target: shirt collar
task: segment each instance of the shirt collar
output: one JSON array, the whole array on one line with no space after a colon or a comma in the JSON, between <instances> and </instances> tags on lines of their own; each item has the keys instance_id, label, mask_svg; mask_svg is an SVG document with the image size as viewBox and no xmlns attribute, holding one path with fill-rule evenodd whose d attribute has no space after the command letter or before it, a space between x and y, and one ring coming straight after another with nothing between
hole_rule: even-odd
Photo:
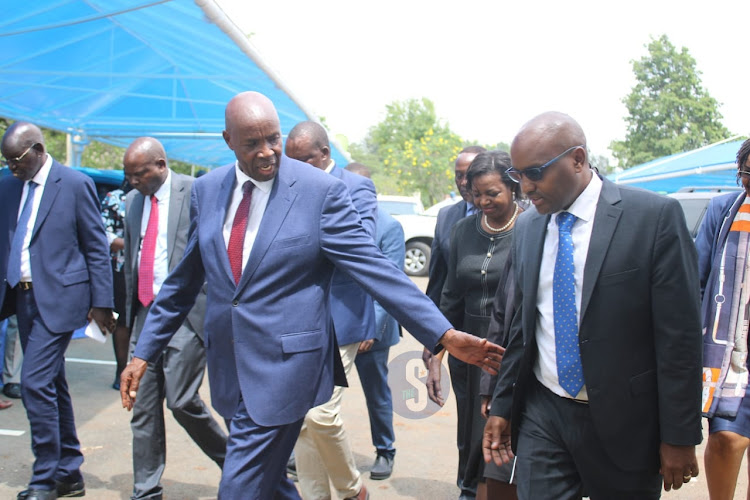
<instances>
[{"instance_id":1,"label":"shirt collar","mask_svg":"<svg viewBox=\"0 0 750 500\"><path fill-rule=\"evenodd\" d=\"M45 185L50 172L53 161L53 159L50 154L47 153L47 158L42 166L30 181L32 181L36 184L40 186L44 186Z\"/></svg>"},{"instance_id":2,"label":"shirt collar","mask_svg":"<svg viewBox=\"0 0 750 500\"><path fill-rule=\"evenodd\" d=\"M326 167L325 172L330 174L334 168L335 166L335 161L332 159L331 158L329 165Z\"/></svg>"},{"instance_id":3,"label":"shirt collar","mask_svg":"<svg viewBox=\"0 0 750 500\"><path fill-rule=\"evenodd\" d=\"M265 193L269 193L273 185L276 175L273 179L266 181L258 181L252 178L246 174L241 170L237 161L235 163L235 171L236 175L237 185L241 190L241 186L243 186L246 181L250 181L259 189Z\"/></svg>"},{"instance_id":4,"label":"shirt collar","mask_svg":"<svg viewBox=\"0 0 750 500\"><path fill-rule=\"evenodd\" d=\"M154 194L157 199L158 200L162 201L167 199L169 195L171 186L171 169L167 169L168 173L166 179L160 187Z\"/></svg>"},{"instance_id":5,"label":"shirt collar","mask_svg":"<svg viewBox=\"0 0 750 500\"><path fill-rule=\"evenodd\" d=\"M587 222L593 219L602 187L602 181L593 169L590 182L584 190L566 211L572 214L583 221Z\"/></svg>"}]
</instances>

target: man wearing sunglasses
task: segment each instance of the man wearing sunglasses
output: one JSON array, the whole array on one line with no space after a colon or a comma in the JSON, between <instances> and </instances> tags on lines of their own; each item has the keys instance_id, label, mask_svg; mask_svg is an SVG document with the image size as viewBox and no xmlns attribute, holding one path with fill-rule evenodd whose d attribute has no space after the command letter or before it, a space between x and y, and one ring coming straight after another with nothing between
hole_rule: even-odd
<instances>
[{"instance_id":1,"label":"man wearing sunglasses","mask_svg":"<svg viewBox=\"0 0 750 500\"><path fill-rule=\"evenodd\" d=\"M483 444L485 459L501 464L517 453L516 474L520 499L577 499L586 494L593 499L624 498L659 498L662 482L665 490L677 489L699 473L694 446L701 441L701 328L696 252L677 201L642 190L618 186L600 177L589 165L584 132L572 118L560 113L544 113L524 125L511 144L512 167L508 171L535 207L519 217L514 235L513 258L515 265L517 311L510 329L509 343L499 374Z\"/></svg>"},{"instance_id":2,"label":"man wearing sunglasses","mask_svg":"<svg viewBox=\"0 0 750 500\"><path fill-rule=\"evenodd\" d=\"M14 176L0 179L0 290L1 319L15 312L24 356L22 367L21 392L30 425L32 450L35 457L29 488L19 493L17 499L38 500L85 495L84 483L80 470L83 459L75 427L72 403L65 377L64 354L74 331L93 318L103 331L112 331L114 327L111 267L108 246L94 183L88 176L61 165L47 153L40 129L31 123L16 122L7 129L0 146L4 161Z\"/></svg>"}]
</instances>

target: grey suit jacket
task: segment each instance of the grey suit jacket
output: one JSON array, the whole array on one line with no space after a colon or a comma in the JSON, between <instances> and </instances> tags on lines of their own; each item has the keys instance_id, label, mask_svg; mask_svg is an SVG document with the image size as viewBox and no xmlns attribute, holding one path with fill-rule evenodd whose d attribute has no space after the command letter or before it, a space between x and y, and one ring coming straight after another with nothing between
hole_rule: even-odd
<instances>
[{"instance_id":1,"label":"grey suit jacket","mask_svg":"<svg viewBox=\"0 0 750 500\"><path fill-rule=\"evenodd\" d=\"M443 287L447 278L448 268L448 262L450 251L450 240L452 229L455 224L466 216L467 205L466 201L462 200L448 207L443 207L438 213L434 238L431 247L431 253L429 269L429 279L426 290L428 296L439 308L441 299Z\"/></svg>"},{"instance_id":2,"label":"grey suit jacket","mask_svg":"<svg viewBox=\"0 0 750 500\"><path fill-rule=\"evenodd\" d=\"M167 236L168 258L168 266L170 273L181 260L187 243L190 224L190 189L194 178L171 171L171 184ZM137 303L138 277L137 257L140 247L141 222L143 213L144 196L136 190L132 190L127 196L126 201L125 240L125 260L124 267L126 282L126 324L132 328ZM205 308L205 293L201 292L198 296L196 303L186 320L193 331L197 333L199 337L203 339Z\"/></svg>"},{"instance_id":3,"label":"grey suit jacket","mask_svg":"<svg viewBox=\"0 0 750 500\"><path fill-rule=\"evenodd\" d=\"M638 189L618 186L605 179L598 203L584 272L579 334L579 344L591 415L598 436L610 456L624 470L658 469L660 442L676 445L695 445L701 442L701 329L697 255L680 207L676 200ZM516 224L512 254L516 282L515 299L516 310L490 413L511 420L512 439L515 447L527 388L535 376L532 370L538 354L536 339L537 293L542 252L549 216L541 215L533 208L521 214Z\"/></svg>"}]
</instances>

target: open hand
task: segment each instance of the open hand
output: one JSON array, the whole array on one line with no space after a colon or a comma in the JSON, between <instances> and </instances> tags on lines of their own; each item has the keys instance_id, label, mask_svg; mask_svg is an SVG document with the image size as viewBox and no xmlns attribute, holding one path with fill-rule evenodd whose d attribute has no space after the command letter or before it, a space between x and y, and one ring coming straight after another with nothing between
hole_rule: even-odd
<instances>
[{"instance_id":1,"label":"open hand","mask_svg":"<svg viewBox=\"0 0 750 500\"><path fill-rule=\"evenodd\" d=\"M663 477L663 486L665 491L676 490L693 478L699 476L699 467L695 452L695 446L684 446L672 445L665 443L661 443L660 450L660 454L661 464L660 473Z\"/></svg>"},{"instance_id":2,"label":"open hand","mask_svg":"<svg viewBox=\"0 0 750 500\"><path fill-rule=\"evenodd\" d=\"M425 383L427 387L428 395L429 399L442 407L445 402L443 398L441 387L441 378L442 358L438 356L432 356L429 361L428 365L428 375Z\"/></svg>"},{"instance_id":3,"label":"open hand","mask_svg":"<svg viewBox=\"0 0 750 500\"><path fill-rule=\"evenodd\" d=\"M494 416L490 416L485 425L482 444L483 456L486 463L489 463L492 459L496 465L500 466L511 461L514 455L511 448L510 422L502 417Z\"/></svg>"},{"instance_id":4,"label":"open hand","mask_svg":"<svg viewBox=\"0 0 750 500\"><path fill-rule=\"evenodd\" d=\"M505 349L484 339L456 330L450 329L441 337L440 342L449 353L455 357L467 363L478 366L492 375L497 374Z\"/></svg>"}]
</instances>

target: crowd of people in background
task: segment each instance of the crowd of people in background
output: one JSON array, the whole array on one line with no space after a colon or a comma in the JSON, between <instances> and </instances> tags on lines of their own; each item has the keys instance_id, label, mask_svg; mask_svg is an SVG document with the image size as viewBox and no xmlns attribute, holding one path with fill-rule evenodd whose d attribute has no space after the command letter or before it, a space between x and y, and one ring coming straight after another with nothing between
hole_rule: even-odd
<instances>
[{"instance_id":1,"label":"crowd of people in background","mask_svg":"<svg viewBox=\"0 0 750 500\"><path fill-rule=\"evenodd\" d=\"M695 448L702 440L701 416L708 417L709 435L704 460L710 498L733 499L742 459L750 443L750 400L748 396L748 325L750 321L750 139L737 154L737 181L745 190L713 198L695 243L690 237L678 201L654 193L613 184L590 166L584 131L570 115L546 112L523 124L506 153L469 145L456 156L453 173L461 200L438 213L426 294L404 274L404 232L396 220L379 208L369 169L363 164L336 165L325 128L312 120L296 124L284 142L276 109L262 93L243 92L227 103L223 138L237 160L196 179L171 171L163 145L153 137L136 138L123 154L124 185L99 201L90 178L58 163L48 154L40 128L18 121L6 130L0 149L13 176L0 180L0 240L0 317L9 319L6 337L2 411L21 398L29 421L34 459L31 478L17 499L40 500L86 495L82 454L65 373L64 354L74 330L91 321L112 334L116 366L114 386L131 415L133 499L159 499L168 494L161 482L168 448L164 404L200 449L220 468L219 499L368 499L371 495L357 466L340 411L348 376L356 365L365 397L374 451L370 480L388 480L397 464L392 397L387 378L389 351L405 330L423 344L429 398L442 407L441 373L445 352L457 408L456 449L458 499L648 499L682 486L701 473ZM224 422L216 421L198 393L207 367L212 403Z\"/></svg>"}]
</instances>

